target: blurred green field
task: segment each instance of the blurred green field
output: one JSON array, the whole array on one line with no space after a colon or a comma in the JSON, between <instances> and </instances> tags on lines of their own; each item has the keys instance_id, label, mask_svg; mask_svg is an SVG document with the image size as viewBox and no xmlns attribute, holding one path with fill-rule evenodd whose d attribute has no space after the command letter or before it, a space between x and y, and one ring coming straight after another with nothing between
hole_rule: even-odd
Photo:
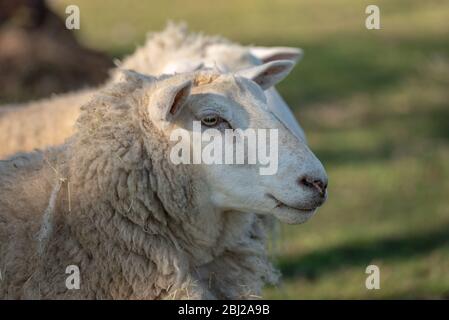
<instances>
[{"instance_id":1,"label":"blurred green field","mask_svg":"<svg viewBox=\"0 0 449 320\"><path fill-rule=\"evenodd\" d=\"M364 25L366 5L374 2L356 0L330 0L300 1L296 0L196 1L120 1L64 0L52 3L63 15L65 4L79 4L81 11L81 28L79 35L83 42L118 57L130 52L145 39L145 31L162 29L168 19L186 21L193 30L222 35L246 44L299 46L305 50L305 57L288 79L279 85L279 90L292 108L306 131L310 145L327 169L330 181L328 202L310 222L299 226L282 226L275 260L284 274L281 286L266 289L265 297L279 299L358 298L449 298L449 2L444 0L375 0L381 11L381 30L367 30ZM365 267L370 264L379 265L381 272L381 290L365 289Z\"/></svg>"}]
</instances>

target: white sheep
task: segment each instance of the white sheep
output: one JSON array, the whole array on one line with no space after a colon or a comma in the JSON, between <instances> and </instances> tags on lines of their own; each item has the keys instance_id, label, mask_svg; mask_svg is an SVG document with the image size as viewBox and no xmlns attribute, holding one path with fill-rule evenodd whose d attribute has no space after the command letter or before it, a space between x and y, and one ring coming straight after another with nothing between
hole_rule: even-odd
<instances>
[{"instance_id":1,"label":"white sheep","mask_svg":"<svg viewBox=\"0 0 449 320\"><path fill-rule=\"evenodd\" d=\"M296 62L302 57L302 51L296 48L280 47L267 48L261 47L245 47L231 42L221 37L190 33L184 25L169 24L167 28L162 32L150 34L144 46L139 48L120 64L120 68L134 70L144 74L153 75L169 74L190 71L203 67L216 67L225 71L235 71L245 67L281 59L287 59ZM0 157L4 158L17 152L31 151L37 148L43 148L61 143L73 133L73 126L79 113L79 107L87 101L98 88L92 88L73 93L59 95L39 101L0 108ZM266 91L269 108L299 137L305 140L304 134L288 107L273 87ZM111 81L116 81L121 73L117 69L112 71Z\"/></svg>"},{"instance_id":2,"label":"white sheep","mask_svg":"<svg viewBox=\"0 0 449 320\"><path fill-rule=\"evenodd\" d=\"M158 299L251 298L260 296L263 283L272 281L276 276L267 258L263 244L264 230L257 228L258 220L255 214L272 215L287 223L305 222L325 200L326 174L321 164L304 142L293 135L268 109L263 91L282 79L292 69L292 62L276 61L233 74L209 70L152 78L129 72L125 81L110 85L98 92L82 109L75 134L61 146L27 154L21 154L0 162L0 268L4 279L0 283L0 298ZM173 143L168 137L177 127L190 131L195 118L219 130L227 128L270 128L279 130L279 171L273 176L259 175L258 165L214 165L174 164L168 159ZM81 279L79 290L68 290L66 269L69 265L79 267Z\"/></svg>"}]
</instances>

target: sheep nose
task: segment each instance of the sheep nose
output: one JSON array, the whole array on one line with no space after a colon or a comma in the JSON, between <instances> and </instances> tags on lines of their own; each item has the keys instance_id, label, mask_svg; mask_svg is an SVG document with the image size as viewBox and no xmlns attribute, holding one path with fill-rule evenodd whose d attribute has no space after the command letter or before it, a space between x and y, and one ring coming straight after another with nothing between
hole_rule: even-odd
<instances>
[{"instance_id":1,"label":"sheep nose","mask_svg":"<svg viewBox=\"0 0 449 320\"><path fill-rule=\"evenodd\" d=\"M303 175L299 180L299 185L304 187L308 189L311 189L317 192L323 198L327 197L326 196L327 186L328 184L327 179L325 180L319 178L315 178L307 175Z\"/></svg>"}]
</instances>

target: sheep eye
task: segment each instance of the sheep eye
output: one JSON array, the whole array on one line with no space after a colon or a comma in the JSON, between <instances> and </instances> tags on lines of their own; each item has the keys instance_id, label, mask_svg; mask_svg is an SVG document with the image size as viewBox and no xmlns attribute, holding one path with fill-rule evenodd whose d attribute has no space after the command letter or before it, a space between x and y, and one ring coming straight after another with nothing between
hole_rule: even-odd
<instances>
[{"instance_id":1,"label":"sheep eye","mask_svg":"<svg viewBox=\"0 0 449 320\"><path fill-rule=\"evenodd\" d=\"M220 118L218 116L212 115L210 116L206 116L201 119L201 121L204 125L209 126L209 127L214 126L218 124Z\"/></svg>"}]
</instances>

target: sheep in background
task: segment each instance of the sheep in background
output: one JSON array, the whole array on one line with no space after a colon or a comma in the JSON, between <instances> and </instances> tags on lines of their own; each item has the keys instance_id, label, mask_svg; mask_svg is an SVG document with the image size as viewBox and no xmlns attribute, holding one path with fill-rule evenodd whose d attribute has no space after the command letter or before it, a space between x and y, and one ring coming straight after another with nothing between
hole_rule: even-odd
<instances>
[{"instance_id":1,"label":"sheep in background","mask_svg":"<svg viewBox=\"0 0 449 320\"><path fill-rule=\"evenodd\" d=\"M132 69L141 73L150 75L171 74L177 72L193 71L202 67L216 67L225 71L235 71L241 68L281 59L287 59L296 63L302 56L302 51L296 48L278 47L267 48L261 47L244 47L217 36L207 36L195 33L190 33L184 25L169 24L167 28L162 32L150 34L144 46L138 49L131 55L124 60L120 67L124 69ZM79 113L79 106L86 102L99 88L92 88L73 93L59 95L38 101L24 104L6 106L9 108L0 108L0 157L5 157L12 154L60 144L73 133L73 126ZM300 138L305 140L304 134L290 110L274 88L270 88L266 93L269 108ZM116 81L120 73L117 69L112 72L111 81Z\"/></svg>"},{"instance_id":2,"label":"sheep in background","mask_svg":"<svg viewBox=\"0 0 449 320\"><path fill-rule=\"evenodd\" d=\"M2 134L0 138L0 157L4 157L20 151L31 151L37 148L43 148L60 144L73 133L74 125L79 113L80 104L86 103L95 91L91 89L84 90L44 99L21 106L10 105L0 108L0 130Z\"/></svg>"},{"instance_id":3,"label":"sheep in background","mask_svg":"<svg viewBox=\"0 0 449 320\"><path fill-rule=\"evenodd\" d=\"M154 79L130 72L125 82L109 85L98 93L83 107L77 123L77 131L64 145L44 151L18 155L0 162L0 266L4 278L0 285L0 298L158 299L249 298L259 296L264 283L275 279L263 245L263 229L256 229L258 221L255 214L272 215L287 223L305 222L325 200L327 179L323 167L303 141L296 138L267 108L263 91L282 79L292 69L292 62L276 61L235 74L206 70ZM168 139L171 130L182 127L190 131L194 119L201 119L205 125L221 130L225 128L277 128L279 133L279 172L272 176L259 175L258 165L175 165L168 159L173 142ZM67 265L77 265L81 273L80 290L68 290L65 284ZM216 117L221 121L211 122L209 117Z\"/></svg>"}]
</instances>

